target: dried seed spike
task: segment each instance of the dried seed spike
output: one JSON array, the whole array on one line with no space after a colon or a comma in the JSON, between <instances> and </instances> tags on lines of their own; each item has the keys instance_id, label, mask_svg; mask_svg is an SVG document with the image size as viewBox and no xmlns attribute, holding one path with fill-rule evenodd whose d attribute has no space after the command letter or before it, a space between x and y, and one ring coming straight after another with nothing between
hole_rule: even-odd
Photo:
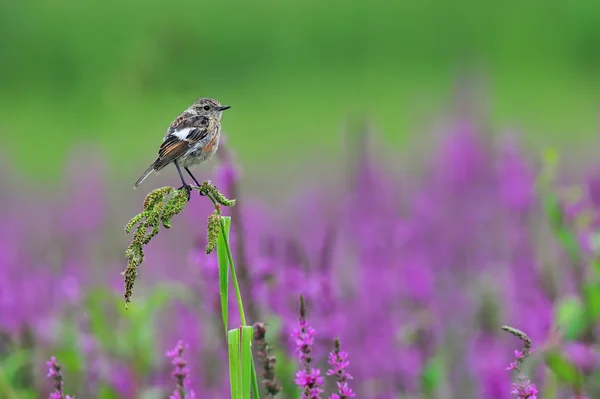
<instances>
[{"instance_id":1,"label":"dried seed spike","mask_svg":"<svg viewBox=\"0 0 600 399\"><path fill-rule=\"evenodd\" d=\"M165 228L169 228L171 220L175 215L181 212L187 203L188 199L186 194L171 187L165 186L152 191L145 197L143 211L130 220L125 229L128 234L137 224L135 233L129 246L126 251L126 255L128 259L128 266L122 274L125 278L125 291L124 295L126 304L130 302L135 279L137 277L138 267L142 262L144 258L144 254L143 247L151 241L159 232L161 223Z\"/></svg>"},{"instance_id":2,"label":"dried seed spike","mask_svg":"<svg viewBox=\"0 0 600 399\"><path fill-rule=\"evenodd\" d=\"M213 251L217 244L220 232L220 214L216 208L208 217L207 230L207 241L206 254L210 254Z\"/></svg>"},{"instance_id":3,"label":"dried seed spike","mask_svg":"<svg viewBox=\"0 0 600 399\"><path fill-rule=\"evenodd\" d=\"M500 327L505 331L517 337L523 341L528 350L531 346L531 340L526 333L516 328L504 325L504 326Z\"/></svg>"},{"instance_id":4,"label":"dried seed spike","mask_svg":"<svg viewBox=\"0 0 600 399\"><path fill-rule=\"evenodd\" d=\"M236 202L235 200L231 200L227 198L221 193L218 190L215 186L210 183L210 181L205 181L200 187L200 191L205 194L210 195L217 203L222 205L228 207L234 206Z\"/></svg>"}]
</instances>

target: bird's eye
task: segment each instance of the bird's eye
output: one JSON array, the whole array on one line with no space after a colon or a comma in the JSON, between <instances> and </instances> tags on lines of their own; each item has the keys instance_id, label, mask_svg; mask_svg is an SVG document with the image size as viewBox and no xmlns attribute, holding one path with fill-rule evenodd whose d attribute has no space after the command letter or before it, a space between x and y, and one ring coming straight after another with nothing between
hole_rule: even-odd
<instances>
[{"instance_id":1,"label":"bird's eye","mask_svg":"<svg viewBox=\"0 0 600 399\"><path fill-rule=\"evenodd\" d=\"M206 105L202 108L207 111L210 110L210 106Z\"/></svg>"}]
</instances>

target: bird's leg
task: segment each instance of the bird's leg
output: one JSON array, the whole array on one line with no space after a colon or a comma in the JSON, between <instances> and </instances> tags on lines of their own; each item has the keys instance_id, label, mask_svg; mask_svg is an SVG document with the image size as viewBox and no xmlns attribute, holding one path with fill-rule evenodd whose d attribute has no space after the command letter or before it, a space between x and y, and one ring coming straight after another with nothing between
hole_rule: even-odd
<instances>
[{"instance_id":1,"label":"bird's leg","mask_svg":"<svg viewBox=\"0 0 600 399\"><path fill-rule=\"evenodd\" d=\"M184 189L185 189L187 194L188 200L190 199L191 188L186 182L184 178L179 165L177 161L174 161L174 163L176 167L181 180L183 184L184 185L177 190Z\"/></svg>"},{"instance_id":2,"label":"bird's leg","mask_svg":"<svg viewBox=\"0 0 600 399\"><path fill-rule=\"evenodd\" d=\"M183 167L190 176L199 188L201 185L191 172L187 167ZM199 189L199 193L201 196L205 196L207 195L200 190Z\"/></svg>"}]
</instances>

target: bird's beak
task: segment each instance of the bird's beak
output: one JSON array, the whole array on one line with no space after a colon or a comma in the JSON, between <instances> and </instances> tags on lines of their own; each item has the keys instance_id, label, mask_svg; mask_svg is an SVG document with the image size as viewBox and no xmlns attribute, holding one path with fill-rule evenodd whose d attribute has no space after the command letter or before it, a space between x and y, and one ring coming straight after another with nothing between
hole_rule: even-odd
<instances>
[{"instance_id":1,"label":"bird's beak","mask_svg":"<svg viewBox=\"0 0 600 399\"><path fill-rule=\"evenodd\" d=\"M223 111L228 109L232 107L230 106L226 105L228 106L224 106L218 107L218 109L219 111Z\"/></svg>"}]
</instances>

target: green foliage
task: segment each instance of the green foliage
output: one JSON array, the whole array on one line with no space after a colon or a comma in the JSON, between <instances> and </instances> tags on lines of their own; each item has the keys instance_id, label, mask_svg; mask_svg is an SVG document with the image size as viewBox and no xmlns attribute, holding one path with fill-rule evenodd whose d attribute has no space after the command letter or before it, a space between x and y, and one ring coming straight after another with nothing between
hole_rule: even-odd
<instances>
[{"instance_id":1,"label":"green foliage","mask_svg":"<svg viewBox=\"0 0 600 399\"><path fill-rule=\"evenodd\" d=\"M433 398L437 397L436 392L444 380L445 376L444 362L442 357L438 356L433 356L428 359L421 371L421 385L423 394L425 398Z\"/></svg>"},{"instance_id":2,"label":"green foliage","mask_svg":"<svg viewBox=\"0 0 600 399\"><path fill-rule=\"evenodd\" d=\"M275 365L275 373L282 387L281 396L287 398L298 397L298 389L294 382L294 376L297 370L297 363L294 358L290 358L286 352L280 348L275 347L272 352L277 361ZM273 336L277 335L274 331ZM270 322L268 327L271 328Z\"/></svg>"},{"instance_id":3,"label":"green foliage","mask_svg":"<svg viewBox=\"0 0 600 399\"><path fill-rule=\"evenodd\" d=\"M13 381L17 380L18 374L21 371L27 366L31 355L30 351L22 349L18 350L14 350L10 352L2 359L2 363L0 364L0 368L4 377L9 381Z\"/></svg>"},{"instance_id":4,"label":"green foliage","mask_svg":"<svg viewBox=\"0 0 600 399\"><path fill-rule=\"evenodd\" d=\"M560 332L562 338L566 341L577 341L595 329L600 319L600 286L598 279L600 268L600 264L596 258L598 246L598 232L593 230L592 218L596 216L594 209L588 209L576 216L574 222L568 223L563 213L564 202L556 193L555 184L556 168L559 161L555 151L545 154L544 165L540 180L540 186L546 214L552 231L574 267L583 267L578 285L579 290L578 295L562 298L554 304L554 321ZM581 372L576 365L569 361L555 347L544 354L545 363L551 372L543 392L545 396L554 397L560 385L567 385L575 392L580 392L585 379L589 380ZM583 250L578 234L582 228L591 239L592 257ZM569 201L578 203L585 200L583 189L576 186L570 193Z\"/></svg>"},{"instance_id":5,"label":"green foliage","mask_svg":"<svg viewBox=\"0 0 600 399\"><path fill-rule=\"evenodd\" d=\"M225 234L221 234L218 241L217 250L220 287L220 295L223 321L225 334L228 330L228 299L229 269L229 265L227 253L227 248L228 242L225 241L229 234L231 218L229 217L223 217L223 223ZM220 229L220 223L218 225Z\"/></svg>"},{"instance_id":6,"label":"green foliage","mask_svg":"<svg viewBox=\"0 0 600 399\"><path fill-rule=\"evenodd\" d=\"M120 399L120 397L118 393L115 389L104 383L101 383L98 389L97 396L98 398L109 399Z\"/></svg>"},{"instance_id":7,"label":"green foliage","mask_svg":"<svg viewBox=\"0 0 600 399\"><path fill-rule=\"evenodd\" d=\"M555 313L554 317L555 323L560 330L565 340L573 341L577 340L586 330L587 326L585 315L585 308L579 297L573 296L563 298L555 304Z\"/></svg>"},{"instance_id":8,"label":"green foliage","mask_svg":"<svg viewBox=\"0 0 600 399\"><path fill-rule=\"evenodd\" d=\"M59 335L61 339L61 343L53 352L56 358L60 359L60 363L62 367L62 372L66 379L71 379L70 384L74 385L83 381L73 380L69 376L80 376L86 365L86 357L77 344L79 342L80 332L77 324L75 320L71 319L59 324Z\"/></svg>"},{"instance_id":9,"label":"green foliage","mask_svg":"<svg viewBox=\"0 0 600 399\"><path fill-rule=\"evenodd\" d=\"M595 281L593 282L587 282L583 284L581 291L584 306L585 310L585 319L589 327L597 324L600 319L600 284Z\"/></svg>"},{"instance_id":10,"label":"green foliage","mask_svg":"<svg viewBox=\"0 0 600 399\"><path fill-rule=\"evenodd\" d=\"M254 332L253 327L249 326L243 326L236 329L233 329L228 332L228 345L231 391L232 399L250 399L252 384L257 384L252 381L253 371L253 363L251 345ZM256 381L256 377L254 374L254 381Z\"/></svg>"},{"instance_id":11,"label":"green foliage","mask_svg":"<svg viewBox=\"0 0 600 399\"><path fill-rule=\"evenodd\" d=\"M157 287L137 305L131 309L127 310L117 304L116 309L125 324L124 329L125 333L117 340L117 355L121 356L126 355L126 359L132 359L137 375L144 375L149 372L156 359L157 354L155 348L157 328L157 316L160 310L168 305L171 300L181 299L185 299L185 292L179 286L166 284Z\"/></svg>"},{"instance_id":12,"label":"green foliage","mask_svg":"<svg viewBox=\"0 0 600 399\"><path fill-rule=\"evenodd\" d=\"M118 297L110 290L97 288L90 291L86 296L84 304L89 313L90 328L102 352L132 364L135 371L140 375L149 372L155 362L157 355L156 351L157 317L162 309L168 306L171 301L176 300L187 302L191 301L191 296L184 286L177 284L168 284L164 283L153 288L147 295L140 298L135 306L125 311ZM66 370L72 371L66 364L62 357L61 358ZM115 334L116 329L119 333Z\"/></svg>"},{"instance_id":13,"label":"green foliage","mask_svg":"<svg viewBox=\"0 0 600 399\"><path fill-rule=\"evenodd\" d=\"M85 139L105 145L115 168L135 169L156 151L156 142L172 118L195 96L204 95L225 98L237 108L224 125L247 165L289 160L289 153L281 148L302 148L318 141L324 152L339 150L339 137L333 133L345 114L374 113L391 143L400 144L406 137L407 124L419 123L414 112L440 106L448 97L455 68L466 56L470 66L489 66L492 96L491 117L495 120L505 116L520 120L546 140L552 137L571 141L575 132L587 132L591 139L596 122L596 93L599 85L595 70L600 61L594 44L598 42L599 6L595 2L551 3L541 8L511 0L493 5L473 0L386 3L333 0L325 4L316 0L275 4L269 1L195 2L187 0L145 2L141 13L139 2L110 0L85 5L74 0L63 0L57 4L36 0L0 3L0 45L6 55L0 65L0 82L4 95L0 101L6 145L15 159L29 159L19 167L31 173L43 167L45 172L57 174L72 143ZM45 122L44 134L39 134L39 119ZM35 149L30 144L30 137L37 137Z\"/></svg>"},{"instance_id":14,"label":"green foliage","mask_svg":"<svg viewBox=\"0 0 600 399\"><path fill-rule=\"evenodd\" d=\"M579 387L582 382L582 376L577 367L567 360L560 354L556 352L551 352L546 354L545 358L546 364L549 367L562 383L565 383L572 387Z\"/></svg>"},{"instance_id":15,"label":"green foliage","mask_svg":"<svg viewBox=\"0 0 600 399\"><path fill-rule=\"evenodd\" d=\"M0 397L8 399L31 399L35 398L36 393L27 387L16 386L16 382L19 378L19 374L25 370L29 365L31 357L31 351L22 349L20 350L14 350L10 352L4 357L0 359Z\"/></svg>"},{"instance_id":16,"label":"green foliage","mask_svg":"<svg viewBox=\"0 0 600 399\"><path fill-rule=\"evenodd\" d=\"M248 396L251 388L255 399L259 399L258 380L256 373L255 365L251 349L252 337L254 333L253 327L246 325L246 320L239 286L232 257L229 239L229 234L231 218L220 216L219 220L220 232L217 249L219 268L220 292L223 321L229 346L230 356L230 382L232 389L232 397L237 397L233 394L239 394L239 388L243 389L244 394L248 389ZM237 300L242 326L238 329L227 332L228 318L228 274L227 265L231 272ZM241 354L245 354L243 358L237 357L231 358L236 355L230 352L236 348L232 348L231 344L232 331L239 331L242 340L241 345L237 350L242 350ZM230 207L236 202L228 200L224 197L217 199L212 195L208 194L215 204L215 212L220 212L219 204L228 203ZM232 374L241 366L244 377L248 370L249 376L242 378L238 375ZM245 342L248 338L248 351L246 354ZM237 365L236 361L238 362L243 361L243 365ZM252 332L249 336L247 332L248 329ZM248 367L247 371L244 367Z\"/></svg>"}]
</instances>

